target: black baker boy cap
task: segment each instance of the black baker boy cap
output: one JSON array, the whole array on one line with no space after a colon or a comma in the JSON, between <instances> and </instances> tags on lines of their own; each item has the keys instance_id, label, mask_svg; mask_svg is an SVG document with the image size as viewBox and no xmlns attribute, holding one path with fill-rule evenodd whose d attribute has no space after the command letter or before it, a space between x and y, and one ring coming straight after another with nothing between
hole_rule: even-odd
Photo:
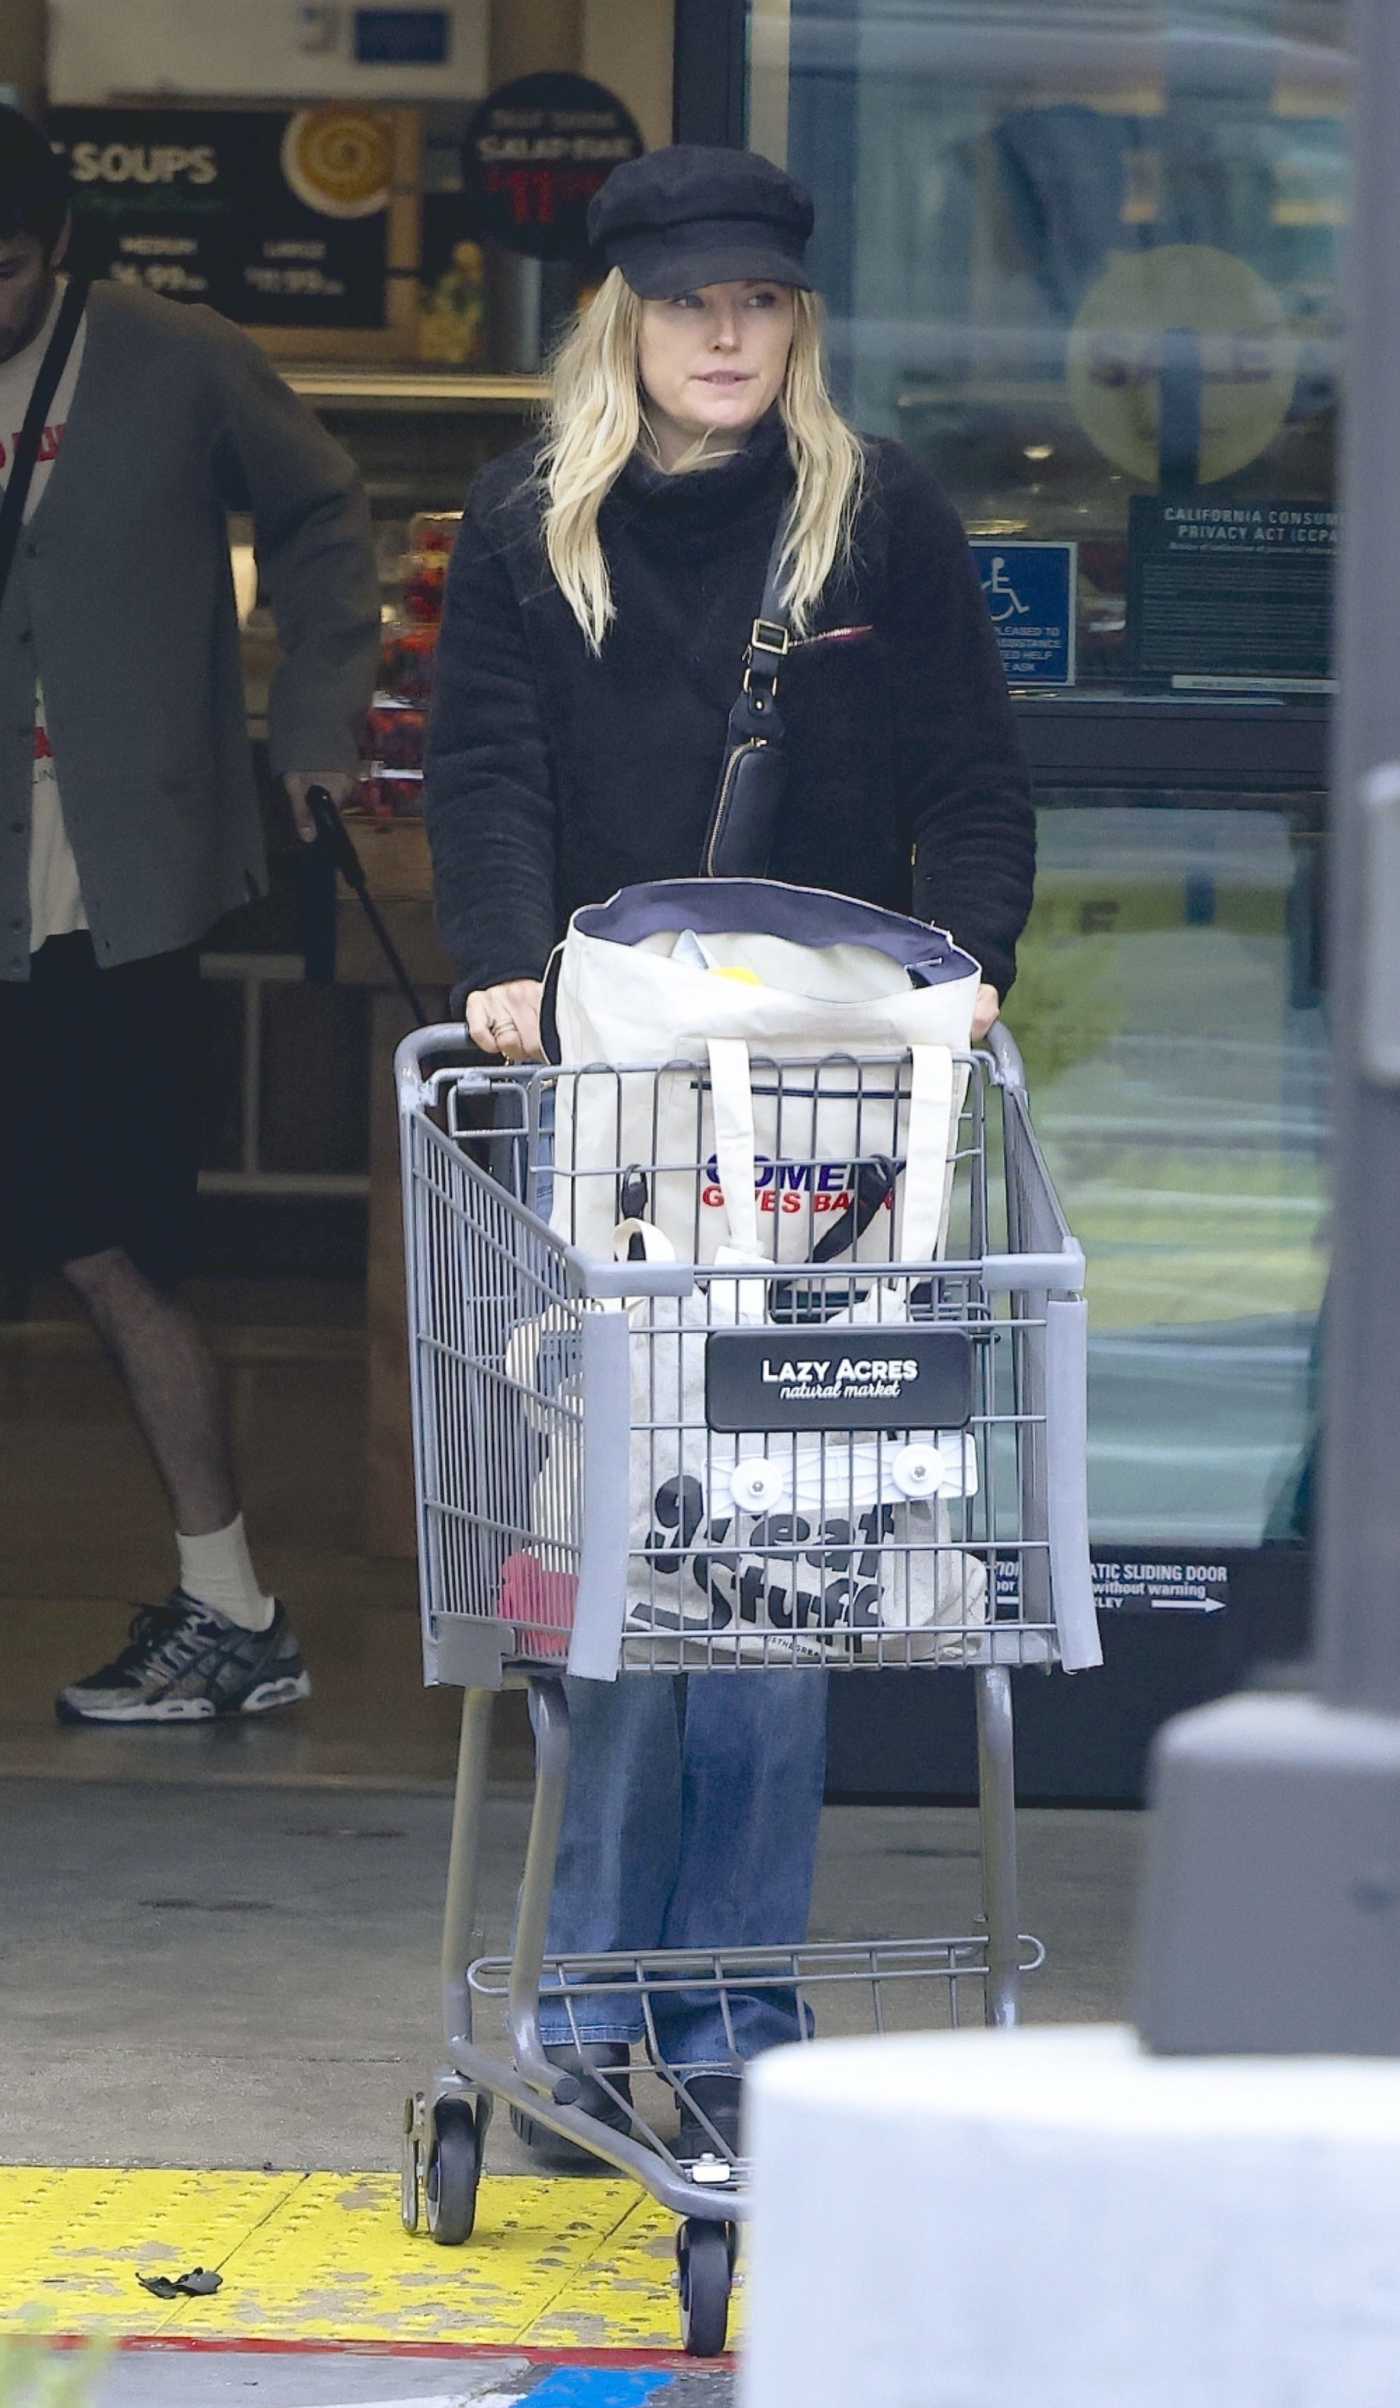
<instances>
[{"instance_id":1,"label":"black baker boy cap","mask_svg":"<svg viewBox=\"0 0 1400 2408\"><path fill-rule=\"evenodd\" d=\"M710 284L762 280L811 290L802 257L815 220L812 202L801 184L757 153L713 146L679 145L655 151L616 166L589 207L588 236L609 268L618 267L632 290L643 298L666 298Z\"/></svg>"}]
</instances>

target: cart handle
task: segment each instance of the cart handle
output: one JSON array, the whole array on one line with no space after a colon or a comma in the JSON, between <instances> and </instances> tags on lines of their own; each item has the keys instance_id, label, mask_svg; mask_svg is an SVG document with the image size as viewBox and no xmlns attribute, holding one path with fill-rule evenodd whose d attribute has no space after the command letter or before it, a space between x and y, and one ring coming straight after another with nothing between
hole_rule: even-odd
<instances>
[{"instance_id":1,"label":"cart handle","mask_svg":"<svg viewBox=\"0 0 1400 2408\"><path fill-rule=\"evenodd\" d=\"M421 1100L425 1090L421 1067L429 1058L456 1055L462 1063L463 1076L470 1081L474 1063L500 1070L501 1065L480 1054L467 1038L462 1021L421 1026L404 1037L397 1051L396 1062L402 1099L408 1104ZM991 1056L997 1085L1024 1094L1027 1086L1023 1056L1007 1024L998 1020L988 1032L982 1046ZM483 1087L489 1082L481 1077Z\"/></svg>"},{"instance_id":2,"label":"cart handle","mask_svg":"<svg viewBox=\"0 0 1400 2408\"><path fill-rule=\"evenodd\" d=\"M395 1071L401 1111L410 1112L423 1106L429 1089L424 1067L434 1059L443 1067L445 1057L459 1068L458 1074L469 1088L475 1080L479 1091L486 1091L491 1083L484 1068L488 1058L479 1054L466 1035L464 1023L459 1021L422 1025L405 1035L395 1051Z\"/></svg>"},{"instance_id":3,"label":"cart handle","mask_svg":"<svg viewBox=\"0 0 1400 2408\"><path fill-rule=\"evenodd\" d=\"M1004 1089L1026 1094L1026 1078L1024 1060L1014 1037L1004 1022L998 1019L987 1033L984 1043L993 1060L996 1083Z\"/></svg>"}]
</instances>

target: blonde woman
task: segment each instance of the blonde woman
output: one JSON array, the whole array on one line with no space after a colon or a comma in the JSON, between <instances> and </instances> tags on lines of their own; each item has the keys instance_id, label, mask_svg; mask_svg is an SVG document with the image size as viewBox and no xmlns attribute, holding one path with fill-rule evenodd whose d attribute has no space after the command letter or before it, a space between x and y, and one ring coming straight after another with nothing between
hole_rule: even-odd
<instances>
[{"instance_id":1,"label":"blonde woman","mask_svg":"<svg viewBox=\"0 0 1400 2408\"><path fill-rule=\"evenodd\" d=\"M464 981L470 1035L509 1062L539 1058L540 975L573 910L629 884L696 874L750 629L780 522L786 615L796 640L781 683L789 771L770 872L936 921L983 965L977 1034L997 1017L1031 900L1033 815L994 638L958 517L925 471L895 442L859 439L836 412L824 381L819 308L803 263L814 212L800 185L757 155L684 145L618 167L593 205L590 227L608 273L558 354L546 437L492 464L474 483L447 582L426 795L440 922ZM798 1672L570 1684L574 1748L549 1947L559 1953L800 1943L805 1936L824 1771L825 1677ZM686 2076L680 2155L734 2145L742 2061L799 2032L790 1991L733 2001L733 2050L714 1994L677 1994L654 2005L659 2047ZM617 2122L641 2011L607 1993L574 2007L592 2067L612 2074L584 2102ZM545 2001L544 2037L569 2059L567 2019Z\"/></svg>"}]
</instances>

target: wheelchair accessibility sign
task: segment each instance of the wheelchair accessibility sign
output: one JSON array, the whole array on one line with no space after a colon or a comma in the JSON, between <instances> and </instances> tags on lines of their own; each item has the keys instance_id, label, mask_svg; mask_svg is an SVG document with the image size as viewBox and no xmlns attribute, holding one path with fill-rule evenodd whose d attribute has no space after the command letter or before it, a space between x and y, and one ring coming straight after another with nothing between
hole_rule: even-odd
<instances>
[{"instance_id":1,"label":"wheelchair accessibility sign","mask_svg":"<svg viewBox=\"0 0 1400 2408\"><path fill-rule=\"evenodd\" d=\"M1076 674L1077 546L1073 543L1037 543L976 540L970 544L1000 647L1008 683L1073 685Z\"/></svg>"}]
</instances>

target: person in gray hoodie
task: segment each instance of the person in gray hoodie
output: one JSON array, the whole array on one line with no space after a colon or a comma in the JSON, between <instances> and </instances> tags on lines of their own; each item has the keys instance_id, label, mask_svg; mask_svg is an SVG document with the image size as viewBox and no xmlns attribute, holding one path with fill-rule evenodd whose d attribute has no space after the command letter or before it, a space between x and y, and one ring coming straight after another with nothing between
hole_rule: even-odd
<instances>
[{"instance_id":1,"label":"person in gray hoodie","mask_svg":"<svg viewBox=\"0 0 1400 2408\"><path fill-rule=\"evenodd\" d=\"M27 418L39 428L31 475L16 482L0 557L0 1215L26 1264L63 1272L109 1348L171 1504L179 1572L168 1598L139 1612L116 1659L61 1690L56 1711L65 1722L160 1723L269 1710L308 1695L309 1681L284 1609L258 1581L244 1529L215 1364L175 1287L188 1248L207 1072L201 1033L198 948L215 920L262 889L266 872L245 713L227 514L248 511L283 650L270 704L270 763L284 778L300 836L310 839L309 788L347 793L377 656L379 596L366 504L351 464L243 334L210 310L105 281L76 292L62 273L70 223L67 175L42 134L16 111L0 109L0 490L9 491Z\"/></svg>"}]
</instances>

